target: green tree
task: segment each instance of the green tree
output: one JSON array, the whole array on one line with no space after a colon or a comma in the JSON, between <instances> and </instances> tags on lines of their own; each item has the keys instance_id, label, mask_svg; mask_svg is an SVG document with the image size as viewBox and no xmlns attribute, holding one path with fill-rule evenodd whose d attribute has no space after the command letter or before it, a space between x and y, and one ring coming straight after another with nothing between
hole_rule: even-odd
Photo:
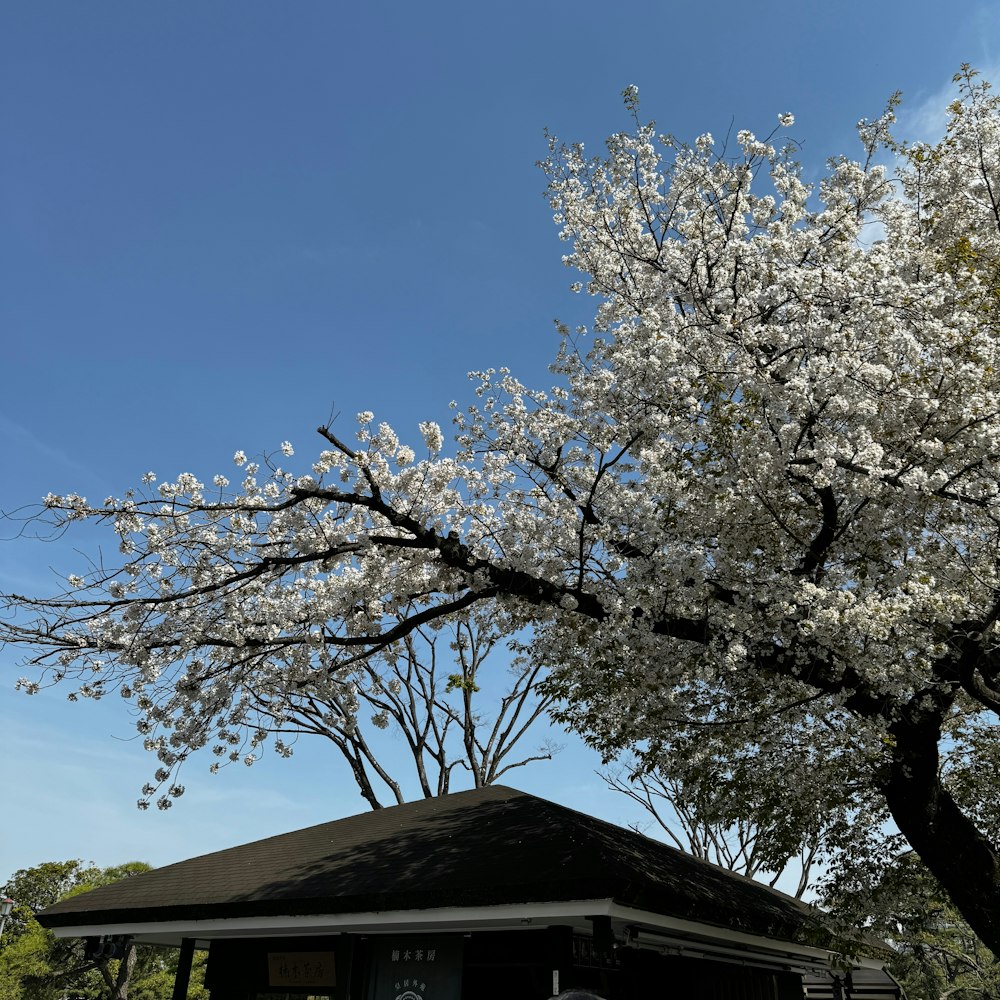
<instances>
[{"instance_id":1,"label":"green tree","mask_svg":"<svg viewBox=\"0 0 1000 1000\"><path fill-rule=\"evenodd\" d=\"M906 851L874 879L867 878L864 871L853 871L832 889L844 915L854 912L857 922L866 924L877 935L891 944L896 955L888 964L911 1000L991 1000L1000 996L1000 961L975 934L937 881L913 851Z\"/></svg>"},{"instance_id":2,"label":"green tree","mask_svg":"<svg viewBox=\"0 0 1000 1000\"><path fill-rule=\"evenodd\" d=\"M129 1000L165 1000L172 995L177 968L177 949L147 945L138 947L138 958L129 989ZM188 1000L209 1000L209 993L204 984L204 980L207 952L201 951L194 955L187 995Z\"/></svg>"},{"instance_id":3,"label":"green tree","mask_svg":"<svg viewBox=\"0 0 1000 1000\"><path fill-rule=\"evenodd\" d=\"M151 870L149 864L134 862L102 868L76 860L45 863L15 872L1 890L17 903L0 946L0 1000L61 1000L69 995L84 1000L124 1000L127 996L142 1000L159 1000L170 993L176 969L176 953L171 949L129 944L122 959L87 959L82 939L57 937L38 923L34 914L59 900ZM193 968L189 997L193 1000L208 998L203 984L204 956Z\"/></svg>"},{"instance_id":4,"label":"green tree","mask_svg":"<svg viewBox=\"0 0 1000 1000\"><path fill-rule=\"evenodd\" d=\"M3 894L14 900L15 905L5 932L5 941L18 937L28 929L34 914L58 901L78 886L91 884L100 874L101 869L78 860L69 860L58 862L46 862L29 869L20 869L13 874L3 887Z\"/></svg>"},{"instance_id":5,"label":"green tree","mask_svg":"<svg viewBox=\"0 0 1000 1000\"><path fill-rule=\"evenodd\" d=\"M0 1000L25 1000L29 997L45 996L45 992L36 990L36 985L50 978L52 970L49 960L52 944L49 934L30 916L17 935L10 938L5 937L0 948Z\"/></svg>"}]
</instances>

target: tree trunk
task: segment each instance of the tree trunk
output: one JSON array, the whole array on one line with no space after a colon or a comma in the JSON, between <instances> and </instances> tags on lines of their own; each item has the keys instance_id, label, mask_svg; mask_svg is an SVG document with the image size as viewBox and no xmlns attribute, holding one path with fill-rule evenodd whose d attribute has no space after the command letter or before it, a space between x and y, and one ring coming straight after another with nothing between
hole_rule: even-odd
<instances>
[{"instance_id":1,"label":"tree trunk","mask_svg":"<svg viewBox=\"0 0 1000 1000\"><path fill-rule=\"evenodd\" d=\"M126 948L125 954L120 961L114 990L112 994L111 1000L127 1000L132 973L137 959L137 949L135 943L130 941Z\"/></svg>"},{"instance_id":2,"label":"tree trunk","mask_svg":"<svg viewBox=\"0 0 1000 1000\"><path fill-rule=\"evenodd\" d=\"M905 720L891 727L897 742L887 774L880 783L890 811L900 831L950 896L953 902L982 941L996 954L1000 954L1000 857L996 847L985 838L962 811L942 783L939 771L938 746L940 731L935 723Z\"/></svg>"}]
</instances>

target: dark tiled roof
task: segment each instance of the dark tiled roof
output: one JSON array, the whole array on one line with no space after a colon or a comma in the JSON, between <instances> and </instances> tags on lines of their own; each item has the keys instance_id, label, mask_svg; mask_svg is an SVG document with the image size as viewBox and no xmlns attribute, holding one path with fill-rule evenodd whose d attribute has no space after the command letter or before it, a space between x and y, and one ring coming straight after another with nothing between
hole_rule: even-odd
<instances>
[{"instance_id":1,"label":"dark tiled roof","mask_svg":"<svg viewBox=\"0 0 1000 1000\"><path fill-rule=\"evenodd\" d=\"M45 910L38 919L47 927L256 916L324 914L602 899L667 915L789 940L812 938L816 921L810 908L792 898L630 831L520 791L494 786L365 813L187 860L67 899Z\"/></svg>"}]
</instances>

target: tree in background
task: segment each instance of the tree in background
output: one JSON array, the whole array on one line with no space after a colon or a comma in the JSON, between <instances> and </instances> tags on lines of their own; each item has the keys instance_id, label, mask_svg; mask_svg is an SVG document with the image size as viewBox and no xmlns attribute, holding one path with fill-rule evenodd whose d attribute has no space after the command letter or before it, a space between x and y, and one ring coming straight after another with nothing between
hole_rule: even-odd
<instances>
[{"instance_id":1,"label":"tree in background","mask_svg":"<svg viewBox=\"0 0 1000 1000\"><path fill-rule=\"evenodd\" d=\"M1000 748L995 737L1000 688L1000 349L995 261L1000 260L1000 103L966 67L940 144L905 147L893 137L894 110L860 126L861 159L837 158L815 189L803 181L792 142L772 139L794 125L790 114L764 139L745 129L724 145L706 133L689 146L639 121L636 90L625 91L636 129L612 136L603 158L551 140L549 200L584 290L598 298L594 330L566 331L550 392L532 390L506 370L479 373L477 405L456 414L458 452L447 457L440 427L422 423L423 457L365 411L352 443L323 426L323 448L306 471L271 462L234 455L242 480L146 477L138 489L96 505L77 495L47 496L45 510L58 530L84 519L105 522L120 537L121 561L84 566L53 599L9 596L3 639L28 647L28 692L49 681L71 684L77 698L117 693L133 704L168 805L180 764L196 749L253 731L253 699L333 698L370 662L429 624L498 604L516 635L530 628L532 660L553 670L548 691L566 702L563 717L598 746L618 750L657 746L678 731L727 733L731 748L813 746L818 733L838 746L981 939L1000 951ZM884 150L902 151L897 180L877 162ZM794 754L767 753L794 778Z\"/></svg>"},{"instance_id":2,"label":"tree in background","mask_svg":"<svg viewBox=\"0 0 1000 1000\"><path fill-rule=\"evenodd\" d=\"M779 768L759 747L744 748L744 752L713 760L704 747L689 747L690 756L685 760L676 746L669 759L660 756L652 770L635 756L621 760L601 774L608 785L643 807L664 837L680 850L792 894L797 898L824 896L824 885L833 871L859 857L869 860L890 851L900 838L882 829L887 817L884 806L868 788L826 781L822 775L825 762L807 755L800 762L805 783L790 787L786 767Z\"/></svg>"},{"instance_id":3,"label":"tree in background","mask_svg":"<svg viewBox=\"0 0 1000 1000\"><path fill-rule=\"evenodd\" d=\"M787 729L771 718L765 731L750 732L747 721L758 713L755 704L731 702L714 706L714 724L680 727L665 723L655 739L620 759L604 776L609 785L641 805L678 848L775 887L781 879L783 888L800 899L807 892L828 902L826 888L836 872L848 866L876 865L879 858L891 858L901 848L901 838L893 831L884 800L877 794L869 767L826 716L812 716ZM614 746L601 747L609 755Z\"/></svg>"},{"instance_id":4,"label":"tree in background","mask_svg":"<svg viewBox=\"0 0 1000 1000\"><path fill-rule=\"evenodd\" d=\"M100 869L79 860L70 860L59 862L46 862L32 868L19 870L12 875L0 891L16 902L4 934L15 939L25 932L34 914L58 901L77 886L87 884L92 880L100 877Z\"/></svg>"},{"instance_id":5,"label":"tree in background","mask_svg":"<svg viewBox=\"0 0 1000 1000\"><path fill-rule=\"evenodd\" d=\"M892 945L896 954L889 964L894 975L902 984L909 1000L990 1000L1000 995L1000 962L971 929L937 882L913 852L907 851L898 856L874 875L870 869L859 869L839 878L830 888L844 912L863 912L863 921L875 934Z\"/></svg>"},{"instance_id":6,"label":"tree in background","mask_svg":"<svg viewBox=\"0 0 1000 1000\"><path fill-rule=\"evenodd\" d=\"M331 742L349 765L360 792L371 808L381 808L386 793L394 805L406 802L406 786L398 769L395 773L371 732L392 730L403 737L421 796L447 795L456 771L476 788L497 783L506 773L536 761L551 759L559 748L548 741L526 756L515 755L514 750L552 703L552 696L540 690L546 671L521 653L506 668L510 683L500 695L482 691L484 661L509 633L509 625L496 608L484 608L448 622L434 621L408 632L374 657L361 661L349 679L318 696L309 691L261 692L252 697L256 726L247 749L219 743L212 750L228 760L251 759L268 736L274 735L274 749L284 757L293 752L287 735L315 734Z\"/></svg>"},{"instance_id":7,"label":"tree in background","mask_svg":"<svg viewBox=\"0 0 1000 1000\"><path fill-rule=\"evenodd\" d=\"M137 861L103 869L77 860L45 863L15 872L0 892L15 900L16 905L0 946L0 1000L63 1000L68 996L88 1000L159 1000L170 993L176 968L176 953L171 949L128 943L121 959L87 957L83 939L59 938L36 922L34 914L64 898L149 871L151 866ZM197 1000L208 1000L203 983L204 955L195 964L189 996Z\"/></svg>"},{"instance_id":8,"label":"tree in background","mask_svg":"<svg viewBox=\"0 0 1000 1000\"><path fill-rule=\"evenodd\" d=\"M136 959L136 948L131 944L121 960L91 959L85 956L83 942L76 939L59 939L36 923L34 914L63 898L149 870L149 866L137 861L104 869L75 860L50 862L14 873L2 890L17 903L12 915L10 942L5 938L0 958L0 989L5 1000L53 1000L64 997L69 989L79 996L110 996L115 1000L125 1000Z\"/></svg>"},{"instance_id":9,"label":"tree in background","mask_svg":"<svg viewBox=\"0 0 1000 1000\"><path fill-rule=\"evenodd\" d=\"M820 845L818 837L805 835L795 854L783 852L778 856L770 855L771 838L778 833L773 824L759 825L739 803L734 810L726 785L718 786L719 794L706 794L704 789L694 789L680 780L658 771L644 772L633 762L604 771L601 775L610 788L625 795L644 809L659 828L659 833L680 850L718 866L762 882L774 888L784 875L791 877L795 868L798 874L793 896L800 899L811 884L812 872ZM644 832L643 824L631 824L637 832Z\"/></svg>"}]
</instances>

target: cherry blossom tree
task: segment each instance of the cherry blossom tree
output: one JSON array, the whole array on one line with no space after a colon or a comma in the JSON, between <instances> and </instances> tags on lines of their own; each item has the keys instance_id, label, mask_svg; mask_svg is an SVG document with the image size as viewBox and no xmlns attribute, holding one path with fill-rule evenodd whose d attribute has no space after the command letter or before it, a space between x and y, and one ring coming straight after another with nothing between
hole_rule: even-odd
<instances>
[{"instance_id":1,"label":"cherry blossom tree","mask_svg":"<svg viewBox=\"0 0 1000 1000\"><path fill-rule=\"evenodd\" d=\"M606 750L655 742L676 727L727 729L736 745L805 741L822 724L869 780L896 824L984 943L1000 950L998 763L1000 569L1000 107L987 86L965 68L941 143L908 146L893 138L893 110L860 125L861 159L837 158L817 186L803 181L784 114L774 135L762 139L746 130L724 145L704 133L690 147L640 121L635 89L625 91L636 128L611 137L602 157L550 140L549 198L580 288L597 300L594 327L565 332L550 391L533 390L505 370L478 373L476 405L455 411L457 451L446 454L440 427L424 422L420 457L368 411L359 415L356 441L329 425L311 469L298 468L291 453L251 462L238 451L239 481L146 477L140 488L96 505L77 495L46 497L47 515L61 528L86 519L106 523L120 538L120 564L83 566L53 598L10 597L4 639L27 646L26 690L57 680L85 698L116 691L131 702L168 794L178 766L192 750L253 726L252 700L263 692L278 713L301 691L324 700L416 630L490 603L503 607L513 634L531 628L533 662L549 665L571 723ZM900 163L897 177L878 161L888 152Z\"/></svg>"}]
</instances>

